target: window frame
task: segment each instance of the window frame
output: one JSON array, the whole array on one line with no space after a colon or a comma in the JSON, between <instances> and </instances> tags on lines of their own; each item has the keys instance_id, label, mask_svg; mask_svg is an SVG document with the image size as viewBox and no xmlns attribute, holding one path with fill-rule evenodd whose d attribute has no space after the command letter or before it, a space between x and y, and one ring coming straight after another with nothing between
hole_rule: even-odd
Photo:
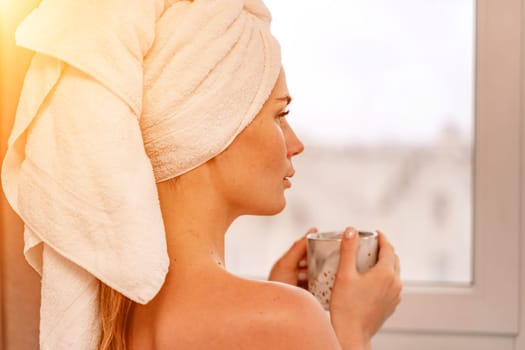
<instances>
[{"instance_id":1,"label":"window frame","mask_svg":"<svg viewBox=\"0 0 525 350\"><path fill-rule=\"evenodd\" d=\"M476 5L475 104L475 143L473 165L474 172L473 203L474 222L473 245L473 284L461 287L409 286L405 288L402 303L394 315L385 324L377 341L383 349L394 349L409 336L413 343L430 344L438 333L442 341L448 333L447 349L463 349L461 337L488 334L492 335L491 342L485 339L479 343L498 344L498 349L512 349L510 338L517 335L519 327L520 241L520 199L522 155L520 148L523 136L521 126L522 70L522 38L523 0L478 0ZM414 345L402 349L419 348Z\"/></svg>"}]
</instances>

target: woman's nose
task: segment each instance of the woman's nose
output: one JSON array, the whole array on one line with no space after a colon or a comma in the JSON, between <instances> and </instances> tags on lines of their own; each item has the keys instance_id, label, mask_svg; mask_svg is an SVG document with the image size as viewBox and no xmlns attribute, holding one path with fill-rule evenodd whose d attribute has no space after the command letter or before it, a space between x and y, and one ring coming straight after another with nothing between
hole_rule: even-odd
<instances>
[{"instance_id":1,"label":"woman's nose","mask_svg":"<svg viewBox=\"0 0 525 350\"><path fill-rule=\"evenodd\" d=\"M289 134L287 138L287 157L290 158L299 154L304 151L304 146L293 130L289 125L288 128L288 132Z\"/></svg>"}]
</instances>

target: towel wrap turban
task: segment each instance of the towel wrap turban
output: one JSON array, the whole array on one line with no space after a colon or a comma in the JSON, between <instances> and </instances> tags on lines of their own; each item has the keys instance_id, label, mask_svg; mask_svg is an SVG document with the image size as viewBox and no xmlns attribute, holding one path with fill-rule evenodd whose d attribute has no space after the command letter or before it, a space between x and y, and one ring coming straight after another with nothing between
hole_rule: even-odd
<instances>
[{"instance_id":1,"label":"towel wrap turban","mask_svg":"<svg viewBox=\"0 0 525 350\"><path fill-rule=\"evenodd\" d=\"M162 286L169 263L162 220L155 183L180 175L204 163L224 150L258 113L274 86L281 66L279 45L270 32L271 15L261 0L197 0L193 1L147 0L44 0L22 23L16 33L17 45L36 51L26 76L2 171L2 185L9 203L24 222L25 254L28 261L42 276L42 297L40 331L40 349L97 349L100 330L98 311L98 279L140 304L150 301Z\"/></svg>"}]
</instances>

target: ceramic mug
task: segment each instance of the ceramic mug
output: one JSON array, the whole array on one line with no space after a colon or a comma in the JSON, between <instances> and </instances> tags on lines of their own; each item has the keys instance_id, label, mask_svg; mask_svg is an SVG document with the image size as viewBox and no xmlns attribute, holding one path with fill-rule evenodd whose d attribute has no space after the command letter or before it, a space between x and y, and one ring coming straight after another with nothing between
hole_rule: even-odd
<instances>
[{"instance_id":1,"label":"ceramic mug","mask_svg":"<svg viewBox=\"0 0 525 350\"><path fill-rule=\"evenodd\" d=\"M308 289L321 303L324 308L328 310L332 290L339 262L339 254L342 232L324 232L322 233L311 233L307 235L307 251L308 273ZM378 234L375 232L359 231L359 245L356 260L356 266L358 271L362 273L367 271L377 262L378 244Z\"/></svg>"}]
</instances>

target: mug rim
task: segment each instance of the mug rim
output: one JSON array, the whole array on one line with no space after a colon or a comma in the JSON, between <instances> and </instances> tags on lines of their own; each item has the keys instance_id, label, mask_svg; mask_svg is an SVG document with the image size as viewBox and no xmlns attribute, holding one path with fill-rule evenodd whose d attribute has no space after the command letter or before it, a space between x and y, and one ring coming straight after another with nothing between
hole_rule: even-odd
<instances>
[{"instance_id":1,"label":"mug rim","mask_svg":"<svg viewBox=\"0 0 525 350\"><path fill-rule=\"evenodd\" d=\"M326 241L340 241L343 233L342 231L325 231L321 232L315 233L310 233L306 235L307 240ZM374 231L358 230L359 238L364 239L377 238L378 233Z\"/></svg>"}]
</instances>

